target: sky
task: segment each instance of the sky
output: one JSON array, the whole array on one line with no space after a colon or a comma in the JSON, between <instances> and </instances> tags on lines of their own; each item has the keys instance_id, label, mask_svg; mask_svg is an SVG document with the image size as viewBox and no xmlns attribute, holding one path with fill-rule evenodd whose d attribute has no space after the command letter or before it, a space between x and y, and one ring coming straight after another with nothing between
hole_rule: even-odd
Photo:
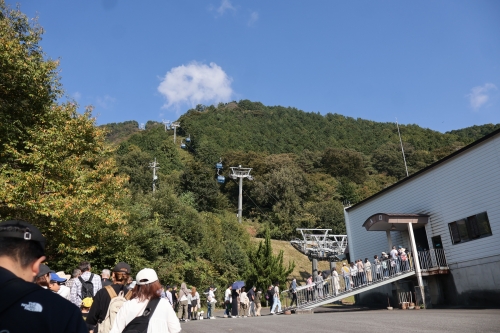
<instances>
[{"instance_id":1,"label":"sky","mask_svg":"<svg viewBox=\"0 0 500 333\"><path fill-rule=\"evenodd\" d=\"M37 16L45 31L41 44L48 57L60 60L60 76L68 98L74 99L80 106L93 105L98 124L135 120L139 122L174 120L198 103L207 105L247 99L271 106L277 105L294 107L308 112L331 113L383 122L414 124L442 132L487 123L500 123L500 0L445 1L437 0L408 1L390 0L379 1L287 0L191 0L175 1L157 0L139 1L117 0L76 1L60 0L18 0L21 10L31 17ZM8 4L15 6L16 1L6 0Z\"/></svg>"}]
</instances>

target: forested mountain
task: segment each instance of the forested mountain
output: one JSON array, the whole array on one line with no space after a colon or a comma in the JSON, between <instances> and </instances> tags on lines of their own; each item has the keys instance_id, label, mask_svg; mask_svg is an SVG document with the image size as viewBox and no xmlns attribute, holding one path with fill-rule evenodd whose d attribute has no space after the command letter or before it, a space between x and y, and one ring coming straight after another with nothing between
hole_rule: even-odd
<instances>
[{"instance_id":1,"label":"forested mountain","mask_svg":"<svg viewBox=\"0 0 500 333\"><path fill-rule=\"evenodd\" d=\"M355 203L406 177L396 123L381 123L334 114L322 115L279 106L265 106L260 102L243 101L188 110L179 120L181 125L177 130L177 145L173 144L172 131L166 132L162 123L148 122L145 131L138 132L131 122L107 125L111 129L108 139L118 145L116 152L120 172L130 177L129 186L133 192L149 193L152 188L152 171L148 164L156 158L160 164L158 186L173 187L179 197L190 202L198 212L237 212L237 183L229 177L229 166L252 167L253 181L244 180L244 216L260 236L264 231L264 226L270 225L272 238L287 239L295 237L295 227L313 227L332 228L335 233L344 233L342 202ZM495 129L500 125L477 126L443 134L417 125L401 125L400 127L409 173L414 173ZM225 184L217 183L215 165L221 159L225 167L219 174L226 176ZM185 143L185 149L180 148L181 142ZM189 135L190 142L183 141Z\"/></svg>"}]
</instances>

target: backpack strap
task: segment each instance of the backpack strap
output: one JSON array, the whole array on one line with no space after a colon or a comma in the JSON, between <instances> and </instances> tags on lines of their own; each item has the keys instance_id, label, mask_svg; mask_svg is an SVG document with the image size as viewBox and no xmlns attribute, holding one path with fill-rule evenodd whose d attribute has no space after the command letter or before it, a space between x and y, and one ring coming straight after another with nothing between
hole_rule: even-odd
<instances>
[{"instance_id":1,"label":"backpack strap","mask_svg":"<svg viewBox=\"0 0 500 333\"><path fill-rule=\"evenodd\" d=\"M117 295L115 291L112 287L113 286L109 285L104 288L107 290L107 291L111 299L115 298L116 296L117 298Z\"/></svg>"},{"instance_id":2,"label":"backpack strap","mask_svg":"<svg viewBox=\"0 0 500 333\"><path fill-rule=\"evenodd\" d=\"M90 278L86 281L89 282L94 283L92 281L94 276L93 272L92 274L91 272Z\"/></svg>"},{"instance_id":3,"label":"backpack strap","mask_svg":"<svg viewBox=\"0 0 500 333\"><path fill-rule=\"evenodd\" d=\"M39 286L33 283L29 283L19 278L15 278L10 280L3 284L0 288L0 295L2 295L0 305L0 315L20 300L25 296L35 291L40 290Z\"/></svg>"},{"instance_id":4,"label":"backpack strap","mask_svg":"<svg viewBox=\"0 0 500 333\"><path fill-rule=\"evenodd\" d=\"M123 330L122 332L139 332L138 328L141 327L141 329L143 328L145 323L147 322L148 323L144 326L146 327L149 325L149 321L152 317L155 311L155 310L161 299L160 298L156 298L154 299L150 299L143 313L129 322Z\"/></svg>"},{"instance_id":5,"label":"backpack strap","mask_svg":"<svg viewBox=\"0 0 500 333\"><path fill-rule=\"evenodd\" d=\"M132 290L129 290L125 296L125 299L130 300L132 297Z\"/></svg>"},{"instance_id":6,"label":"backpack strap","mask_svg":"<svg viewBox=\"0 0 500 333\"><path fill-rule=\"evenodd\" d=\"M161 299L161 298L150 299L143 314L143 316L148 316L151 318L155 310Z\"/></svg>"}]
</instances>

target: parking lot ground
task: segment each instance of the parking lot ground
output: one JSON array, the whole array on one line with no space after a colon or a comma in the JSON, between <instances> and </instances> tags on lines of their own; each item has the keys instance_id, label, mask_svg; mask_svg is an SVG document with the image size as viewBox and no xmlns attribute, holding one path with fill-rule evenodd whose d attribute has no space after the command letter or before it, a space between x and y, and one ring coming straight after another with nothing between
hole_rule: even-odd
<instances>
[{"instance_id":1,"label":"parking lot ground","mask_svg":"<svg viewBox=\"0 0 500 333\"><path fill-rule=\"evenodd\" d=\"M270 332L279 332L288 333L297 332L304 333L313 332L318 333L329 332L361 332L365 333L378 332L388 333L393 332L452 332L456 333L463 332L500 332L500 309L431 309L427 310L394 310L336 311L325 311L312 314L272 315L265 315L261 317L243 318L221 318L222 312L217 312L218 317L214 320L199 320L182 323L182 332L193 333L197 332L210 333L232 332L243 333L257 332L261 333Z\"/></svg>"}]
</instances>

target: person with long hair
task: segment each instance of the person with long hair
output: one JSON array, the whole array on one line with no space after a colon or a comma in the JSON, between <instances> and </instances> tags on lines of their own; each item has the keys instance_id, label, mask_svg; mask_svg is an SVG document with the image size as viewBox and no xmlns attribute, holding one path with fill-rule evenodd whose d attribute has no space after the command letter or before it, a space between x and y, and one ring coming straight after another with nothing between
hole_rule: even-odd
<instances>
[{"instance_id":1,"label":"person with long hair","mask_svg":"<svg viewBox=\"0 0 500 333\"><path fill-rule=\"evenodd\" d=\"M161 285L158 279L156 272L150 268L146 268L138 272L136 279L136 285L132 291L132 297L130 301L125 302L119 311L112 326L110 333L121 333L127 326L131 322L137 317L145 315L149 312L146 310L151 308L147 305L153 300L158 302L155 311L149 314L148 333L177 333L181 331L180 323L170 303L165 299L160 298Z\"/></svg>"},{"instance_id":2,"label":"person with long hair","mask_svg":"<svg viewBox=\"0 0 500 333\"><path fill-rule=\"evenodd\" d=\"M181 285L180 290L178 294L178 300L179 304L178 311L179 320L184 321L188 321L188 297L190 293L187 288L186 283L183 282Z\"/></svg>"},{"instance_id":3,"label":"person with long hair","mask_svg":"<svg viewBox=\"0 0 500 333\"><path fill-rule=\"evenodd\" d=\"M119 262L112 270L112 275L111 275L113 283L109 286L107 286L98 291L95 296L86 319L87 324L97 326L97 332L109 332L112 326L114 317L107 316L109 305L110 307L111 300L121 294L127 300L131 299L132 295L132 291L129 291L126 285L131 275L131 269L130 265L124 262Z\"/></svg>"},{"instance_id":4,"label":"person with long hair","mask_svg":"<svg viewBox=\"0 0 500 333\"><path fill-rule=\"evenodd\" d=\"M198 319L197 316L197 312L200 308L200 297L198 292L197 291L196 287L193 286L191 289L191 319L194 320Z\"/></svg>"}]
</instances>

